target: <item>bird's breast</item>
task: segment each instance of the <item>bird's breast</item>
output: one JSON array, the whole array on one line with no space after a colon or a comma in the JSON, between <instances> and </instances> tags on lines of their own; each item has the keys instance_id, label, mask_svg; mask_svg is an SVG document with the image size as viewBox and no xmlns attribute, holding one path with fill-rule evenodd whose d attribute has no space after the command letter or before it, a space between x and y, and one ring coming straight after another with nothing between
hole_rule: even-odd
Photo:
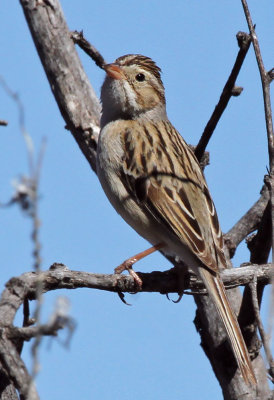
<instances>
[{"instance_id":1,"label":"bird's breast","mask_svg":"<svg viewBox=\"0 0 274 400\"><path fill-rule=\"evenodd\" d=\"M120 137L119 124L116 122L111 122L104 127L101 132L99 137L97 155L97 174L104 191L112 205L125 221L142 236L152 243L156 243L160 239L151 233L156 231L151 226L153 223L134 197L130 194L126 185L121 175L122 167L124 160L124 151Z\"/></svg>"}]
</instances>

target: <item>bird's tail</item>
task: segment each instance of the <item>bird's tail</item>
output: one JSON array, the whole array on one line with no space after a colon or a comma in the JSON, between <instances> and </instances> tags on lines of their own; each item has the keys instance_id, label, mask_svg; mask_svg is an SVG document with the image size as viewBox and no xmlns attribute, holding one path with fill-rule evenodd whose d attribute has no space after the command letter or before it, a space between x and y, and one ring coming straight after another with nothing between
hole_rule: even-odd
<instances>
[{"instance_id":1,"label":"bird's tail","mask_svg":"<svg viewBox=\"0 0 274 400\"><path fill-rule=\"evenodd\" d=\"M222 280L217 276L215 276L209 271L204 268L200 267L199 270L200 275L212 299L223 322L234 354L242 375L246 383L255 385L257 382L246 346L236 317L229 303Z\"/></svg>"}]
</instances>

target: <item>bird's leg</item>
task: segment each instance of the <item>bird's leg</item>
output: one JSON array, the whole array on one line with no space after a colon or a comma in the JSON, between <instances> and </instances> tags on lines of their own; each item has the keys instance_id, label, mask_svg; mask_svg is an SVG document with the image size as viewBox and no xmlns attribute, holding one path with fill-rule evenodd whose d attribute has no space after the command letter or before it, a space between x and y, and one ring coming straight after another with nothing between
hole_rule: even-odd
<instances>
[{"instance_id":1,"label":"bird's leg","mask_svg":"<svg viewBox=\"0 0 274 400\"><path fill-rule=\"evenodd\" d=\"M142 281L136 273L132 268L133 265L138 261L153 253L154 252L159 250L165 246L165 245L166 244L161 242L149 248L144 251L139 253L134 256L129 258L117 267L114 269L115 274L120 274L124 271L127 270L129 273L133 278L140 290L142 286Z\"/></svg>"}]
</instances>

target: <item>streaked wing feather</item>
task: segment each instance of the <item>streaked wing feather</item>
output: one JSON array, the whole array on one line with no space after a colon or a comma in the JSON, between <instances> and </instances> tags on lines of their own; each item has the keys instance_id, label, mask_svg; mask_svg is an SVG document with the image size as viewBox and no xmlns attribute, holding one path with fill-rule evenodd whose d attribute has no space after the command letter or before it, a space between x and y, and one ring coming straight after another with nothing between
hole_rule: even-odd
<instances>
[{"instance_id":1,"label":"streaked wing feather","mask_svg":"<svg viewBox=\"0 0 274 400\"><path fill-rule=\"evenodd\" d=\"M208 268L216 272L221 265L225 266L225 259L222 250L223 246L222 237L215 209L199 165L193 153L176 130L167 121L156 124L146 125L146 135L142 135L144 127L136 125L133 130L127 129L121 136L124 142L125 150L125 158L122 172L128 185L127 189L133 194L151 216L165 225L167 229L187 246Z\"/></svg>"},{"instance_id":2,"label":"streaked wing feather","mask_svg":"<svg viewBox=\"0 0 274 400\"><path fill-rule=\"evenodd\" d=\"M162 186L158 185L153 182L149 185L146 207L152 214L160 216L161 220L165 223L166 227L190 249L206 266L214 271L218 270L215 257L213 257L209 247L205 245L204 237L191 206L189 202L182 201L182 194L185 201L187 198L187 193L181 188L179 193L175 191L175 198L173 201Z\"/></svg>"}]
</instances>

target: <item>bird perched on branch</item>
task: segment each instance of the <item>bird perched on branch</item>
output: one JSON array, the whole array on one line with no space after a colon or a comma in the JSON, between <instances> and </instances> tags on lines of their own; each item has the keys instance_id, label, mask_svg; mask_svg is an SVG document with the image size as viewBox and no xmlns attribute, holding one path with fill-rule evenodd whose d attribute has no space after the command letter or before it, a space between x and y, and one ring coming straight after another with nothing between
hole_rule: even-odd
<instances>
[{"instance_id":1,"label":"bird perched on branch","mask_svg":"<svg viewBox=\"0 0 274 400\"><path fill-rule=\"evenodd\" d=\"M97 166L98 177L107 196L118 213L143 237L153 245L151 249L130 260L130 264L152 251L160 249L164 254L176 256L192 269L203 281L224 325L240 370L246 383L255 384L256 380L245 343L236 318L227 298L224 286L218 272L227 266L223 250L223 239L214 205L198 161L190 148L169 121L166 112L165 92L160 73L160 69L150 58L140 55L126 55L119 58L112 64L105 65L106 77L101 90L102 111L101 128L98 145Z\"/></svg>"}]
</instances>

